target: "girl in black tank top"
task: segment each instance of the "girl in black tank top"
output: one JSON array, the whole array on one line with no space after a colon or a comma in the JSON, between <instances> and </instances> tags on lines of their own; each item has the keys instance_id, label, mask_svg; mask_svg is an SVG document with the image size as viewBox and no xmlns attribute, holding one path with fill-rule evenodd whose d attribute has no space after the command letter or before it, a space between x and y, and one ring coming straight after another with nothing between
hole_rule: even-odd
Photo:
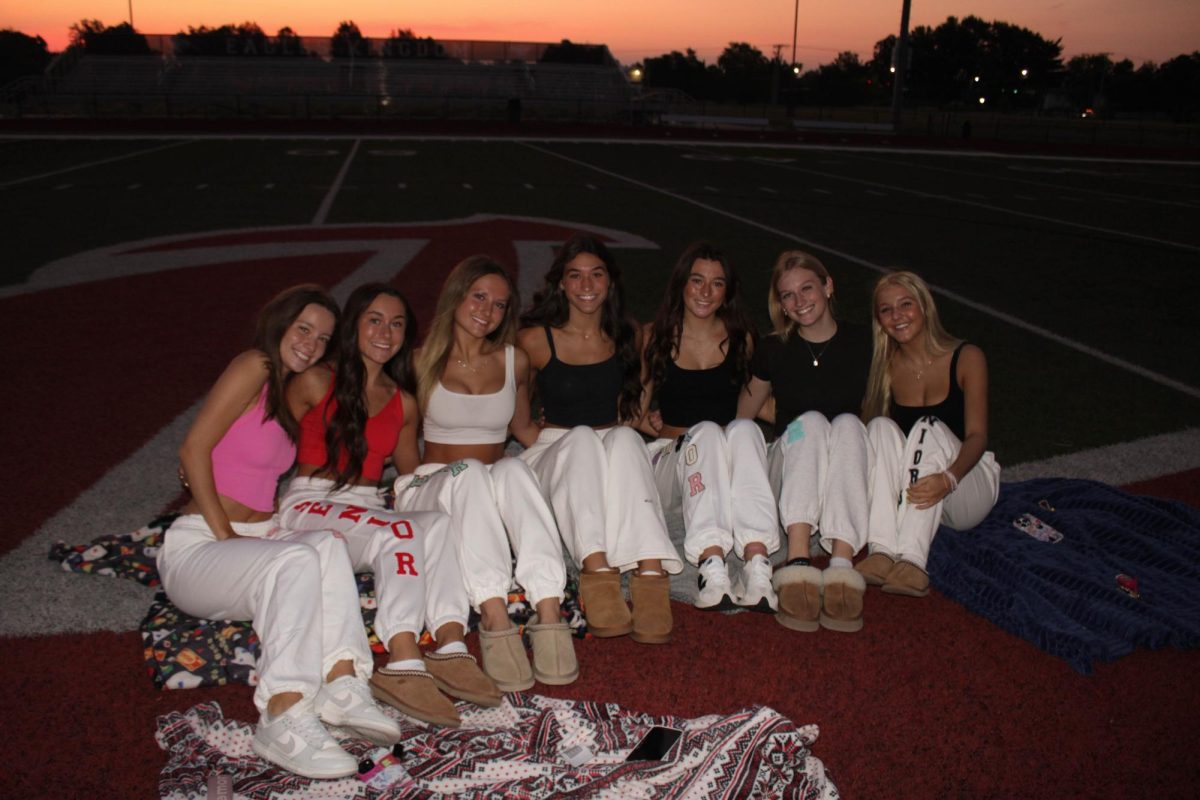
<instances>
[{"instance_id":1,"label":"girl in black tank top","mask_svg":"<svg viewBox=\"0 0 1200 800\"><path fill-rule=\"evenodd\" d=\"M686 249L674 266L663 301L654 321L644 328L644 399L653 410L643 419L642 430L659 438L650 446L659 498L670 514L682 513L685 530L685 556L700 568L695 606L703 610L726 610L741 606L769 613L777 606L768 554L778 547L778 520L767 474L765 444L758 426L748 420L734 420L739 392L749 377L748 365L754 342L751 326L737 304L738 280L726 255L703 241ZM737 589L731 581L725 559L730 552L745 562Z\"/></svg>"},{"instance_id":2,"label":"girl in black tank top","mask_svg":"<svg viewBox=\"0 0 1200 800\"><path fill-rule=\"evenodd\" d=\"M580 589L590 631L598 637L628 635L643 643L669 642L672 628L667 572L678 572L682 567L670 541L654 487L647 450L639 434L629 426L640 417L640 365L637 331L625 314L620 272L607 248L595 238L578 234L566 242L552 265L530 311L523 316L517 344L528 353L545 424L522 456L538 476L543 493L551 504L569 552L581 570ZM637 567L630 583L632 614L621 591L620 571ZM515 432L522 441L533 439L528 432Z\"/></svg>"},{"instance_id":3,"label":"girl in black tank top","mask_svg":"<svg viewBox=\"0 0 1200 800\"><path fill-rule=\"evenodd\" d=\"M869 582L882 584L886 592L923 597L930 583L925 567L929 549L939 523L960 529L975 527L993 507L999 492L999 467L988 447L987 365L980 348L951 338L943 329L929 288L920 277L910 272L894 272L878 280L873 293L875 347L864 410L877 463L872 491L870 557L858 566Z\"/></svg>"}]
</instances>

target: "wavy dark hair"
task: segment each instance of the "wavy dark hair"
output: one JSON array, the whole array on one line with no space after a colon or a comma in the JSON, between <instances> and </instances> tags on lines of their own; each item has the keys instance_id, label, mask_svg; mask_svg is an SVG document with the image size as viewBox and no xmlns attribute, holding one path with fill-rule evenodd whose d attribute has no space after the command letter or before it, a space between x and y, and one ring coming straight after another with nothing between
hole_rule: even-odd
<instances>
[{"instance_id":1,"label":"wavy dark hair","mask_svg":"<svg viewBox=\"0 0 1200 800\"><path fill-rule=\"evenodd\" d=\"M335 321L335 338L338 328L339 310L337 304L323 288L315 284L301 284L284 290L269 301L258 314L252 346L264 354L269 373L266 388L264 421L275 419L293 443L298 442L299 426L289 409L285 399L285 390L289 375L283 366L280 351L280 347L283 337L290 327L308 305L317 305L331 312ZM330 354L327 347L325 358Z\"/></svg>"},{"instance_id":2,"label":"wavy dark hair","mask_svg":"<svg viewBox=\"0 0 1200 800\"><path fill-rule=\"evenodd\" d=\"M609 289L602 309L601 329L614 343L616 353L621 362L623 374L621 391L617 399L618 418L622 420L636 419L639 415L641 398L640 363L634 323L626 314L624 293L620 270L607 247L598 238L585 234L575 234L565 242L545 276L542 289L535 293L530 310L520 317L522 327L547 326L561 329L569 317L569 303L560 285L566 267L575 258L584 253L592 254L603 262L609 277Z\"/></svg>"},{"instance_id":3,"label":"wavy dark hair","mask_svg":"<svg viewBox=\"0 0 1200 800\"><path fill-rule=\"evenodd\" d=\"M357 481L361 474L367 450L365 430L368 418L365 396L366 374L358 344L358 323L372 302L381 295L393 296L403 304L406 321L404 341L395 355L384 365L383 370L402 390L412 394L416 387L413 365L413 343L416 339L417 323L410 304L398 290L385 283L368 283L355 289L345 303L342 314L343 324L336 339L336 360L333 397L337 407L331 415L326 408L326 461L321 472L334 475L338 488ZM346 461L339 467L337 462L341 453L346 453Z\"/></svg>"},{"instance_id":4,"label":"wavy dark hair","mask_svg":"<svg viewBox=\"0 0 1200 800\"><path fill-rule=\"evenodd\" d=\"M678 258L669 277L665 295L652 324L649 340L646 344L648 371L656 396L665 381L667 365L677 357L685 310L683 296L694 263L698 260L710 260L719 263L722 268L726 282L725 299L715 314L725 325L728 354L733 358L734 383L740 387L749 381L749 358L747 339L754 341L756 332L737 300L739 292L739 280L725 252L710 243L701 241L690 245Z\"/></svg>"}]
</instances>

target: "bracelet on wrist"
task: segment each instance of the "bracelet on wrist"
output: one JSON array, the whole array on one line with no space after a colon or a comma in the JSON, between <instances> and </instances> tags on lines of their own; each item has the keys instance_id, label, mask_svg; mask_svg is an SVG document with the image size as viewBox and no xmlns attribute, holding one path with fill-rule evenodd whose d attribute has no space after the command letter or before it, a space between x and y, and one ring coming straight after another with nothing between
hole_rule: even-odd
<instances>
[{"instance_id":1,"label":"bracelet on wrist","mask_svg":"<svg viewBox=\"0 0 1200 800\"><path fill-rule=\"evenodd\" d=\"M942 473L946 478L949 485L949 493L953 493L958 487L958 480L953 473L947 470Z\"/></svg>"}]
</instances>

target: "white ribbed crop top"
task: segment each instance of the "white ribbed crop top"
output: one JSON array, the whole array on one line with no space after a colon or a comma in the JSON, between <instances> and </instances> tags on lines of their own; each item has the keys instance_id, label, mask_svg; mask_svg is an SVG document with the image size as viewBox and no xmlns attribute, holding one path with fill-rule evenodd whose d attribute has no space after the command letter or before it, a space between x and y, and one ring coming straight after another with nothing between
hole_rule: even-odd
<instances>
[{"instance_id":1,"label":"white ribbed crop top","mask_svg":"<svg viewBox=\"0 0 1200 800\"><path fill-rule=\"evenodd\" d=\"M445 444L489 444L506 442L508 427L515 411L516 395L514 347L508 344L505 348L505 383L499 391L488 394L475 395L448 391L439 381L430 396L423 423L424 441Z\"/></svg>"}]
</instances>

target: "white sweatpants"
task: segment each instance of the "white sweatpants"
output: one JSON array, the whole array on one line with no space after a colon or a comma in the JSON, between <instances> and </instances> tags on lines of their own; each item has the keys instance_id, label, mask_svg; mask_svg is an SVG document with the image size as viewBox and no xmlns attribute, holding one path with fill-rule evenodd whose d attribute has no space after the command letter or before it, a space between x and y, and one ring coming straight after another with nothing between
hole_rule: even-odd
<instances>
[{"instance_id":1,"label":"white sweatpants","mask_svg":"<svg viewBox=\"0 0 1200 800\"><path fill-rule=\"evenodd\" d=\"M605 553L609 564L623 571L634 568L640 560L661 559L667 573L680 573L683 565L669 538L646 447L638 432L624 425L598 430L583 425L571 429L543 428L536 442L520 455L537 476L542 494L551 506L564 541L577 565L593 553Z\"/></svg>"},{"instance_id":2,"label":"white sweatpants","mask_svg":"<svg viewBox=\"0 0 1200 800\"><path fill-rule=\"evenodd\" d=\"M187 614L204 619L251 621L261 643L254 703L263 714L272 695L295 691L307 698L314 698L330 669L339 661L350 659L359 678L368 679L374 666L363 625L358 594L345 540L323 533L290 532L279 527L276 519L258 523L233 523L234 530L241 538L218 541L201 514L181 515L168 530L156 562L164 589L174 604Z\"/></svg>"},{"instance_id":3,"label":"white sweatpants","mask_svg":"<svg viewBox=\"0 0 1200 800\"><path fill-rule=\"evenodd\" d=\"M867 429L874 457L871 472L870 536L869 541L871 552L880 550L925 569L929 549L940 523L958 530L973 528L985 518L997 501L1000 481L1000 467L989 450L959 483L958 488L933 507L921 510L910 505L905 498L905 489L920 478L946 470L956 457L961 447L961 440L940 421L929 417L922 418L906 436L894 421L886 417L878 417L868 422Z\"/></svg>"},{"instance_id":4,"label":"white sweatpants","mask_svg":"<svg viewBox=\"0 0 1200 800\"><path fill-rule=\"evenodd\" d=\"M328 479L299 477L292 479L280 504L279 518L282 525L293 530L333 531L345 538L353 570L374 572L377 604L375 630L385 647L396 633L410 633L419 638L423 628L433 634L440 626L454 621L466 626L469 608L452 542L448 516L435 512L400 513L386 510L381 493L371 486L346 486L334 491L334 482Z\"/></svg>"},{"instance_id":5,"label":"white sweatpants","mask_svg":"<svg viewBox=\"0 0 1200 800\"><path fill-rule=\"evenodd\" d=\"M406 511L438 510L448 514L467 594L476 610L485 599L500 598L506 602L514 577L512 554L516 554L515 577L533 605L551 596L563 600L566 578L563 552L553 515L541 494L535 477L526 462L509 456L488 466L473 458L447 464L422 464L414 474L401 476L395 481L396 508Z\"/></svg>"},{"instance_id":6,"label":"white sweatpants","mask_svg":"<svg viewBox=\"0 0 1200 800\"><path fill-rule=\"evenodd\" d=\"M659 498L666 514L682 514L685 528L685 558L694 566L706 549L716 546L743 559L746 545L753 542L763 543L771 553L779 548L779 522L767 471L767 450L761 431L751 419L735 419L723 428L715 422L705 421L692 426L682 437L658 439L649 446Z\"/></svg>"},{"instance_id":7,"label":"white sweatpants","mask_svg":"<svg viewBox=\"0 0 1200 800\"><path fill-rule=\"evenodd\" d=\"M784 527L802 523L810 525L818 535L823 549L832 553L832 539L844 541L857 553L866 543L868 528L870 447L866 427L853 414L840 414L830 421L820 412L808 411L793 420L782 435L772 444L770 463L771 479L779 498L780 519Z\"/></svg>"}]
</instances>

